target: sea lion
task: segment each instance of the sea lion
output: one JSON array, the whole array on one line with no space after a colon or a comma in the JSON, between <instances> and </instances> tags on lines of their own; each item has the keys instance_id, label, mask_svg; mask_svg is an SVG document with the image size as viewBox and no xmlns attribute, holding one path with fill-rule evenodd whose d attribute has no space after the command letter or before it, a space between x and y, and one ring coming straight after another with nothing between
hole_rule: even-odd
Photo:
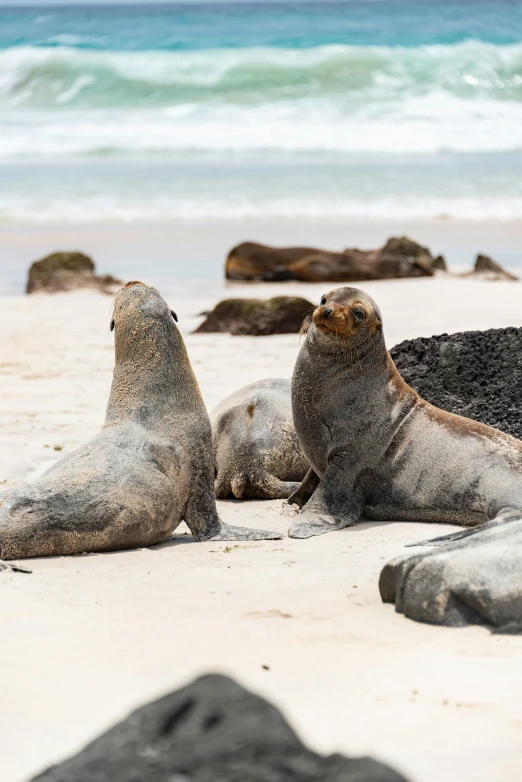
<instances>
[{"instance_id":1,"label":"sea lion","mask_svg":"<svg viewBox=\"0 0 522 782\"><path fill-rule=\"evenodd\" d=\"M428 249L406 238L390 238L382 249L365 251L357 248L348 248L341 252L308 247L273 247L252 242L244 242L232 249L226 259L225 272L227 279L276 281L293 279L309 282L332 281L343 282L366 280L426 276L432 276L434 267L439 269L444 260L439 256L436 260Z\"/></svg>"},{"instance_id":2,"label":"sea lion","mask_svg":"<svg viewBox=\"0 0 522 782\"><path fill-rule=\"evenodd\" d=\"M432 521L474 527L490 520L497 522L522 517L522 442L483 424L440 410L419 397L401 378L385 346L381 313L373 300L361 290L343 287L326 294L307 325L304 341L297 360L292 381L292 404L294 424L303 452L321 481L290 529L291 537L308 537L355 524L359 519ZM459 539L464 533L460 532L450 538Z\"/></svg>"},{"instance_id":3,"label":"sea lion","mask_svg":"<svg viewBox=\"0 0 522 782\"><path fill-rule=\"evenodd\" d=\"M112 326L115 331L115 368L104 428L91 441L55 464L34 483L11 490L0 500L0 558L7 559L134 548L152 545L168 538L184 519L196 541L280 538L277 534L232 527L221 523L217 513L213 489L213 466L210 422L173 313L157 290L137 282L122 289L116 296Z\"/></svg>"},{"instance_id":4,"label":"sea lion","mask_svg":"<svg viewBox=\"0 0 522 782\"><path fill-rule=\"evenodd\" d=\"M215 494L218 499L271 499L286 498L297 490L308 468L308 464L300 448L293 424L289 380L277 378L263 380L250 384L227 397L210 414L213 436L215 475Z\"/></svg>"},{"instance_id":5,"label":"sea lion","mask_svg":"<svg viewBox=\"0 0 522 782\"><path fill-rule=\"evenodd\" d=\"M465 530L456 534L452 542L446 542L444 537L438 540L442 547L400 556L384 566L380 576L379 587L383 602L395 604L396 611L414 620L447 626L464 626L470 624L492 625L496 632L522 633L522 522L519 511L514 509L511 517L506 513L502 525L491 521L479 529Z\"/></svg>"}]
</instances>

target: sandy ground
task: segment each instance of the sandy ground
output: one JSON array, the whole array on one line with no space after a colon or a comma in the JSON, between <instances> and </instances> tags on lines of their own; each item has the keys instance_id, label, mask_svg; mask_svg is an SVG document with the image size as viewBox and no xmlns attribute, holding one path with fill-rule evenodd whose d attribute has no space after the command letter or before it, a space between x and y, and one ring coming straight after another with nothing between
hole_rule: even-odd
<instances>
[{"instance_id":1,"label":"sandy ground","mask_svg":"<svg viewBox=\"0 0 522 782\"><path fill-rule=\"evenodd\" d=\"M1 723L2 782L22 782L48 764L70 754L137 705L178 686L202 672L225 671L281 706L304 740L317 750L373 755L394 765L417 782L520 782L522 763L522 637L493 636L483 628L454 630L415 624L380 602L377 585L380 567L408 543L450 528L440 525L365 523L348 530L305 541L287 539L229 547L217 543L196 544L180 530L170 543L140 551L31 561L32 575L0 573L0 663L3 674ZM113 359L109 298L87 293L34 297L8 296L0 298L0 482L6 487L37 476L54 461L95 434L102 423L110 385ZM439 279L373 283L362 286L380 303L389 347L405 338L466 329L522 325L522 285ZM199 311L213 303L213 298L168 297L185 333L190 356L209 408L245 383L268 376L290 376L298 347L297 335L236 339L225 335L190 335ZM226 521L283 530L289 525L277 502L219 502L220 515ZM256 286L255 296L295 290L316 301L326 286ZM252 296L252 287L234 286L234 293Z\"/></svg>"}]
</instances>

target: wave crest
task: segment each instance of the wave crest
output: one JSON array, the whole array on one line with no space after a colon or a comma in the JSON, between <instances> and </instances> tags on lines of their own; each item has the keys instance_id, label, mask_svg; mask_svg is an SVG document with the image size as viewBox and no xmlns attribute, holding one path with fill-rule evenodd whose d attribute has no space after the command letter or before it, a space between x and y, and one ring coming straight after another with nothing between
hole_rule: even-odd
<instances>
[{"instance_id":1,"label":"wave crest","mask_svg":"<svg viewBox=\"0 0 522 782\"><path fill-rule=\"evenodd\" d=\"M183 103L219 101L248 106L255 104L316 97L335 99L345 112L350 112L369 102L377 108L410 97L441 91L461 99L522 100L522 44L498 46L489 43L469 41L452 45L430 45L418 47L366 47L330 45L301 50L282 50L273 48L225 49L175 52L171 51L127 52L95 51L63 47L56 48L16 47L0 52L0 99L3 106L94 108L139 106L162 107Z\"/></svg>"}]
</instances>

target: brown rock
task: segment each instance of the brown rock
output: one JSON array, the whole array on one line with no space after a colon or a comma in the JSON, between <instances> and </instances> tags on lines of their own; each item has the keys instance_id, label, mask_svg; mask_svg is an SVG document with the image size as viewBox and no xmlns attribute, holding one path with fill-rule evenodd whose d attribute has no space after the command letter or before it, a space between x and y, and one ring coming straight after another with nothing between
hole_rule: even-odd
<instances>
[{"instance_id":1,"label":"brown rock","mask_svg":"<svg viewBox=\"0 0 522 782\"><path fill-rule=\"evenodd\" d=\"M476 260L474 270L470 273L473 274L480 275L489 280L500 280L517 281L519 278L515 275L507 271L490 257L486 255L478 254Z\"/></svg>"},{"instance_id":2,"label":"brown rock","mask_svg":"<svg viewBox=\"0 0 522 782\"><path fill-rule=\"evenodd\" d=\"M433 261L431 268L436 270L447 271L447 265L444 256L439 254Z\"/></svg>"},{"instance_id":3,"label":"brown rock","mask_svg":"<svg viewBox=\"0 0 522 782\"><path fill-rule=\"evenodd\" d=\"M33 263L30 268L26 290L28 294L39 292L53 293L81 289L95 289L105 293L113 293L117 287L121 287L122 282L109 275L101 276L95 276L95 265L92 259L80 252L71 251L53 253L40 260Z\"/></svg>"},{"instance_id":4,"label":"brown rock","mask_svg":"<svg viewBox=\"0 0 522 782\"><path fill-rule=\"evenodd\" d=\"M298 333L301 327L304 316L314 310L314 305L302 297L280 296L266 300L256 299L227 299L218 303L213 311L208 314L205 320L193 333L223 332L235 335L251 335L256 336L283 333Z\"/></svg>"}]
</instances>

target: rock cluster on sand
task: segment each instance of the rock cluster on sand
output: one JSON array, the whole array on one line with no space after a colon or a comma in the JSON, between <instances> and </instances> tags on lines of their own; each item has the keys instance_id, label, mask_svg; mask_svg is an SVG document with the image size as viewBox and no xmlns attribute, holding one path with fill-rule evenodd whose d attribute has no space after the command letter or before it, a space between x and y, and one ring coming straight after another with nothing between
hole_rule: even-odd
<instances>
[{"instance_id":1,"label":"rock cluster on sand","mask_svg":"<svg viewBox=\"0 0 522 782\"><path fill-rule=\"evenodd\" d=\"M183 782L316 782L404 782L404 778L386 766L369 758L350 759L338 754L322 757L304 747L277 708L223 676L210 675L202 677L186 687L141 708L93 742L77 755L39 775L33 782Z\"/></svg>"},{"instance_id":2,"label":"rock cluster on sand","mask_svg":"<svg viewBox=\"0 0 522 782\"><path fill-rule=\"evenodd\" d=\"M95 276L95 265L92 259L80 252L71 251L53 253L40 260L34 262L30 267L26 290L28 294L39 292L55 293L80 289L94 289L104 293L114 293L123 283L109 275Z\"/></svg>"},{"instance_id":3,"label":"rock cluster on sand","mask_svg":"<svg viewBox=\"0 0 522 782\"><path fill-rule=\"evenodd\" d=\"M312 303L301 297L279 296L267 300L255 299L227 299L218 303L212 312L207 313L205 321L196 329L195 333L224 332L236 335L248 335L257 336L284 333L299 333L305 315L315 309Z\"/></svg>"},{"instance_id":4,"label":"rock cluster on sand","mask_svg":"<svg viewBox=\"0 0 522 782\"><path fill-rule=\"evenodd\" d=\"M403 379L418 392L422 398L443 409L487 424L522 440L522 328L511 327L484 331L473 331L404 341L389 351Z\"/></svg>"},{"instance_id":5,"label":"rock cluster on sand","mask_svg":"<svg viewBox=\"0 0 522 782\"><path fill-rule=\"evenodd\" d=\"M286 280L347 282L365 280L428 276L432 276L435 269L445 269L445 262L442 256L433 257L428 249L405 237L389 239L384 248L368 251L351 248L336 252L306 247L277 248L250 242L243 243L232 249L227 258L225 270L227 279L273 281Z\"/></svg>"}]
</instances>

